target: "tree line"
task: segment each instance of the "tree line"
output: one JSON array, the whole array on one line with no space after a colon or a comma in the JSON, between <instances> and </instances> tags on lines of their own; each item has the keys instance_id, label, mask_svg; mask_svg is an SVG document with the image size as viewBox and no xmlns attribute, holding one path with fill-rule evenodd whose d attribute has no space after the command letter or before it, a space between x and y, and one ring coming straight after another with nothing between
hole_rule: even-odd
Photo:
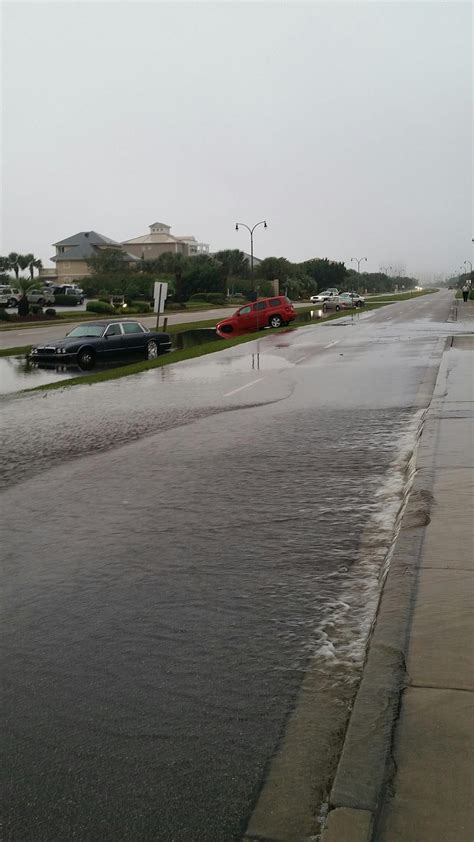
<instances>
[{"instance_id":1,"label":"tree line","mask_svg":"<svg viewBox=\"0 0 474 842\"><path fill-rule=\"evenodd\" d=\"M358 274L355 270L347 268L344 263L322 258L315 258L300 262L292 262L283 257L271 256L257 262L252 274L247 256L238 249L222 250L212 255L199 255L191 257L165 252L155 260L142 260L137 264L128 264L121 249L103 249L87 261L91 274L80 281L87 297L116 294L135 299L152 297L153 281L168 281L170 295L178 302L185 302L193 295L201 292L218 293L225 296L237 293L248 298L253 291L262 296L273 294L273 280L279 280L280 292L286 292L291 299L304 299L328 287L334 287L362 292L391 292L395 286L411 289L418 283L413 277L393 277L383 272ZM30 284L34 279L34 270L42 268L42 262L32 254L20 254L13 252L5 257L0 257L0 272L5 283L12 282L8 272L14 272L16 285L22 287L27 280L19 273L28 270Z\"/></svg>"},{"instance_id":2,"label":"tree line","mask_svg":"<svg viewBox=\"0 0 474 842\"><path fill-rule=\"evenodd\" d=\"M344 263L318 258L294 263L283 257L268 257L258 262L251 274L247 256L238 249L220 251L212 255L201 255L186 257L180 254L164 253L155 260L142 260L138 265L125 263L122 251L106 248L87 262L92 275L82 279L81 285L88 297L103 294L120 294L135 298L150 295L154 280L168 281L169 291L176 301L185 302L194 294L202 292L220 293L224 296L239 293L247 297L256 290L260 295L270 295L273 291L273 282L276 278L280 284L280 292L286 292L291 299L305 298L328 287L345 288L360 292L392 292L395 286L411 289L417 284L416 279L408 277L392 277L383 273L358 273L346 267Z\"/></svg>"},{"instance_id":3,"label":"tree line","mask_svg":"<svg viewBox=\"0 0 474 842\"><path fill-rule=\"evenodd\" d=\"M32 253L23 254L12 252L6 256L0 256L0 278L7 283L11 282L10 272L14 272L16 286L21 286L24 280L28 280L31 282L34 280L34 270L37 269L39 271L42 267L42 261L34 256ZM30 276L26 279L24 276L20 276L20 272L28 270Z\"/></svg>"}]
</instances>

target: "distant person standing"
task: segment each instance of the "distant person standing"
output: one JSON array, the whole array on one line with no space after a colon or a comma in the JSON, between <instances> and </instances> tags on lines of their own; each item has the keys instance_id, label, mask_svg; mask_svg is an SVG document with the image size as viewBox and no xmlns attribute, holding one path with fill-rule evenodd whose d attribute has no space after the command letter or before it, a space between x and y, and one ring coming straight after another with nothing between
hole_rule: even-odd
<instances>
[{"instance_id":1,"label":"distant person standing","mask_svg":"<svg viewBox=\"0 0 474 842\"><path fill-rule=\"evenodd\" d=\"M467 302L470 290L470 285L466 282L465 282L462 287L463 301Z\"/></svg>"}]
</instances>

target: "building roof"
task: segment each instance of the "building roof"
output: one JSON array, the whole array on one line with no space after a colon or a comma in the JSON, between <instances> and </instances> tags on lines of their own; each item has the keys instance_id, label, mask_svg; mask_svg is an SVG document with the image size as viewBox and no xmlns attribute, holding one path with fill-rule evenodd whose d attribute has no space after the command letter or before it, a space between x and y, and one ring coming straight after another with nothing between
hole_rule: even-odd
<instances>
[{"instance_id":1,"label":"building roof","mask_svg":"<svg viewBox=\"0 0 474 842\"><path fill-rule=\"evenodd\" d=\"M96 256L100 249L105 247L114 248L123 251L121 243L117 242L94 231L83 231L53 244L56 247L70 247L62 254L57 254L51 258L55 262L64 260L67 261L84 261ZM131 262L135 262L139 259L133 255L123 252L123 257L125 261Z\"/></svg>"},{"instance_id":2,"label":"building roof","mask_svg":"<svg viewBox=\"0 0 474 842\"><path fill-rule=\"evenodd\" d=\"M175 237L167 233L161 233L155 232L127 240L122 242L122 245L133 244L155 244L180 243L182 238Z\"/></svg>"}]
</instances>

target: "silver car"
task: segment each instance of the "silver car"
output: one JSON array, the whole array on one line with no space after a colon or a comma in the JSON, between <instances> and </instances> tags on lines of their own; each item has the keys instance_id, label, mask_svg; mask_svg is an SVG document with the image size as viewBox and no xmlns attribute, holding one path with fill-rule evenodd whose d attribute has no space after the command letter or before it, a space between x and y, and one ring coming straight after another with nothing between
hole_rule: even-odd
<instances>
[{"instance_id":1,"label":"silver car","mask_svg":"<svg viewBox=\"0 0 474 842\"><path fill-rule=\"evenodd\" d=\"M321 292L316 295L311 296L310 301L316 304L321 304L326 301L333 298L338 295L338 291L335 287Z\"/></svg>"},{"instance_id":2,"label":"silver car","mask_svg":"<svg viewBox=\"0 0 474 842\"><path fill-rule=\"evenodd\" d=\"M344 303L351 307L361 307L365 305L365 298L356 293L342 293L337 296L339 303Z\"/></svg>"},{"instance_id":3,"label":"silver car","mask_svg":"<svg viewBox=\"0 0 474 842\"><path fill-rule=\"evenodd\" d=\"M41 306L46 305L50 305L55 303L55 299L54 295L47 289L42 289L40 290L30 290L27 295L28 302L31 304L37 304Z\"/></svg>"}]
</instances>

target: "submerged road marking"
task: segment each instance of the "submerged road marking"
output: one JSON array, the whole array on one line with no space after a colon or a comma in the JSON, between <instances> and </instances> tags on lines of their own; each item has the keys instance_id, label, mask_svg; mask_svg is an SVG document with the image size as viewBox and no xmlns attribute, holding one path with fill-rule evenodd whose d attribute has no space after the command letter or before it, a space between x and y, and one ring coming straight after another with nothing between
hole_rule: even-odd
<instances>
[{"instance_id":1,"label":"submerged road marking","mask_svg":"<svg viewBox=\"0 0 474 842\"><path fill-rule=\"evenodd\" d=\"M258 378L258 379L244 385L224 394L224 398L230 396L259 382L263 380L263 378Z\"/></svg>"},{"instance_id":2,"label":"submerged road marking","mask_svg":"<svg viewBox=\"0 0 474 842\"><path fill-rule=\"evenodd\" d=\"M338 344L339 340L334 340L334 341L325 346L324 345L324 349L330 348L336 344Z\"/></svg>"},{"instance_id":3,"label":"submerged road marking","mask_svg":"<svg viewBox=\"0 0 474 842\"><path fill-rule=\"evenodd\" d=\"M296 364L306 359L308 355L306 355L296 360L294 364Z\"/></svg>"}]
</instances>

